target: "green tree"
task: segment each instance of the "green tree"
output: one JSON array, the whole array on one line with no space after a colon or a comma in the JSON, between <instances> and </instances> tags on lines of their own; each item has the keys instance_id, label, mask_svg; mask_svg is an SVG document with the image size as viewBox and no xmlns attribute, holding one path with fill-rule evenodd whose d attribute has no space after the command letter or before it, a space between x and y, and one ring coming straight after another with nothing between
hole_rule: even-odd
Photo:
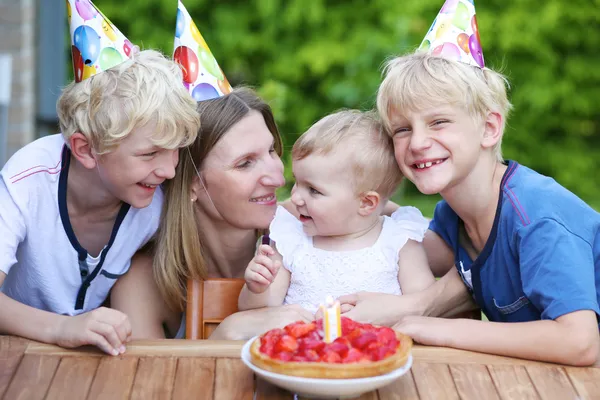
<instances>
[{"instance_id":1,"label":"green tree","mask_svg":"<svg viewBox=\"0 0 600 400\"><path fill-rule=\"evenodd\" d=\"M339 108L371 109L381 77L381 67L386 58L412 50L419 44L443 3L437 0L423 0L410 2L341 0L227 0L217 2L204 0L186 0L184 3L233 86L243 84L255 87L273 106L288 150L300 133L321 117ZM510 116L504 142L504 155L551 176L600 210L600 175L595 173L599 168L600 150L599 126L600 120L600 32L597 28L600 17L600 1L524 0L509 2L502 0L489 0L476 2L481 38L487 65L506 74L511 82L511 99L516 109ZM173 50L177 0L129 0L125 3L112 0L96 0L96 4L131 40L145 48L158 48L170 54ZM422 206L424 213L430 215L436 198L422 200L407 183L404 192Z\"/></svg>"}]
</instances>

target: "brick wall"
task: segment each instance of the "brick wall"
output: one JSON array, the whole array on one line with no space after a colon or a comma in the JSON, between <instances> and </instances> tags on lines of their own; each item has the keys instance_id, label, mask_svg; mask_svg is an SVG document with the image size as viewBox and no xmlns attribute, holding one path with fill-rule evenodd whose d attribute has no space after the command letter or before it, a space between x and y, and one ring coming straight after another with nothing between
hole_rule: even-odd
<instances>
[{"instance_id":1,"label":"brick wall","mask_svg":"<svg viewBox=\"0 0 600 400\"><path fill-rule=\"evenodd\" d=\"M34 40L36 31L35 19L36 15L36 0L0 0L0 53L8 53L12 55L12 83L11 100L8 119L8 129L7 158L24 145L32 141L36 137L35 130L35 69L37 65L35 58L36 52Z\"/></svg>"}]
</instances>

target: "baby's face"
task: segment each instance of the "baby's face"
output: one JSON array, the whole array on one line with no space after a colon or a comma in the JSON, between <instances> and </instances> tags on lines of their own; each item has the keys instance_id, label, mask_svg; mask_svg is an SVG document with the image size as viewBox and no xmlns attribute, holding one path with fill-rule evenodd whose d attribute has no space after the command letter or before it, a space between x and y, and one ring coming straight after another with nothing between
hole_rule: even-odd
<instances>
[{"instance_id":1,"label":"baby's face","mask_svg":"<svg viewBox=\"0 0 600 400\"><path fill-rule=\"evenodd\" d=\"M341 236L354 233L359 217L358 213L360 202L354 187L352 177L352 171L347 159L340 150L326 155L312 154L300 160L293 160L293 170L296 182L292 190L292 202L297 208L305 233L310 236Z\"/></svg>"}]
</instances>

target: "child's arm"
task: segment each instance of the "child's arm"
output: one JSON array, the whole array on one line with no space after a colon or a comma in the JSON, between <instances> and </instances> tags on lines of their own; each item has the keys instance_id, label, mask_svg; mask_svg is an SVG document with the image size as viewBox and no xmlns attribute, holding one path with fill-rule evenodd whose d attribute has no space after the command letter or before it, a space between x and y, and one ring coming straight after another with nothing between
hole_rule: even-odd
<instances>
[{"instance_id":1,"label":"child's arm","mask_svg":"<svg viewBox=\"0 0 600 400\"><path fill-rule=\"evenodd\" d=\"M290 282L290 273L284 268L282 268L282 256L274 249L270 246L266 245L261 245L258 250L256 255L247 267L245 274L246 283L241 292L238 301L238 308L240 311L271 306L277 306L282 305Z\"/></svg>"},{"instance_id":2,"label":"child's arm","mask_svg":"<svg viewBox=\"0 0 600 400\"><path fill-rule=\"evenodd\" d=\"M449 317L465 311L472 310L477 307L462 280L456 268L453 268L443 277L424 290L419 292L399 296L381 293L359 292L354 294L342 296L338 299L342 306L342 310L349 310L344 316L362 322L366 322L378 325L391 326L398 322L403 317L409 315L423 315Z\"/></svg>"},{"instance_id":3,"label":"child's arm","mask_svg":"<svg viewBox=\"0 0 600 400\"><path fill-rule=\"evenodd\" d=\"M427 256L424 248L422 244L412 240L408 240L406 244L400 249L398 261L398 280L403 294L409 294L423 290L435 283L435 279L429 267Z\"/></svg>"},{"instance_id":4,"label":"child's arm","mask_svg":"<svg viewBox=\"0 0 600 400\"><path fill-rule=\"evenodd\" d=\"M445 241L437 233L430 229L428 229L423 240L423 244L428 260L429 266L435 277L441 277L454 267L454 253Z\"/></svg>"},{"instance_id":5,"label":"child's arm","mask_svg":"<svg viewBox=\"0 0 600 400\"><path fill-rule=\"evenodd\" d=\"M449 347L513 357L580 366L590 365L599 361L600 337L595 312L590 310L581 310L566 314L554 320L544 320L515 323L490 322L465 319L449 319L409 316L401 320L394 328L409 335L416 341L422 344Z\"/></svg>"},{"instance_id":6,"label":"child's arm","mask_svg":"<svg viewBox=\"0 0 600 400\"><path fill-rule=\"evenodd\" d=\"M0 334L15 335L42 342L56 344L62 347L70 348L90 344L98 347L105 352L112 355L117 355L125 351L125 345L131 334L131 327L126 315L118 311L103 307L77 316L67 316L56 314L31 307L14 300L0 292ZM0 272L0 288L6 277L6 273Z\"/></svg>"},{"instance_id":7,"label":"child's arm","mask_svg":"<svg viewBox=\"0 0 600 400\"><path fill-rule=\"evenodd\" d=\"M110 298L111 302L111 308L121 311L127 315L131 325L133 339L165 339L165 325L169 333L174 336L181 322L181 312L171 310L165 301L152 272L152 257L140 251L133 258L128 272L123 277L119 278L111 290Z\"/></svg>"}]
</instances>

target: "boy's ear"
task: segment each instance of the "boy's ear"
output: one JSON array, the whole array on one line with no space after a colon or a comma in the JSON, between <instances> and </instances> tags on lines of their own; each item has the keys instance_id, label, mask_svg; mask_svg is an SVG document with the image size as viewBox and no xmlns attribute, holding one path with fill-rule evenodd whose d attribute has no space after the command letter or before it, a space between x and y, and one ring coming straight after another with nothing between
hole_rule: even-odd
<instances>
[{"instance_id":1,"label":"boy's ear","mask_svg":"<svg viewBox=\"0 0 600 400\"><path fill-rule=\"evenodd\" d=\"M359 214L362 216L368 216L377 210L381 202L381 197L377 192L373 191L369 191L361 194L360 199Z\"/></svg>"},{"instance_id":2,"label":"boy's ear","mask_svg":"<svg viewBox=\"0 0 600 400\"><path fill-rule=\"evenodd\" d=\"M69 139L69 143L72 155L87 169L92 169L96 167L97 161L94 154L91 142L81 133L77 132L72 135Z\"/></svg>"},{"instance_id":3,"label":"boy's ear","mask_svg":"<svg viewBox=\"0 0 600 400\"><path fill-rule=\"evenodd\" d=\"M495 112L489 112L485 120L484 133L482 140L482 146L485 148L490 148L492 147L501 140L503 132L502 131L502 117L499 113Z\"/></svg>"}]
</instances>

